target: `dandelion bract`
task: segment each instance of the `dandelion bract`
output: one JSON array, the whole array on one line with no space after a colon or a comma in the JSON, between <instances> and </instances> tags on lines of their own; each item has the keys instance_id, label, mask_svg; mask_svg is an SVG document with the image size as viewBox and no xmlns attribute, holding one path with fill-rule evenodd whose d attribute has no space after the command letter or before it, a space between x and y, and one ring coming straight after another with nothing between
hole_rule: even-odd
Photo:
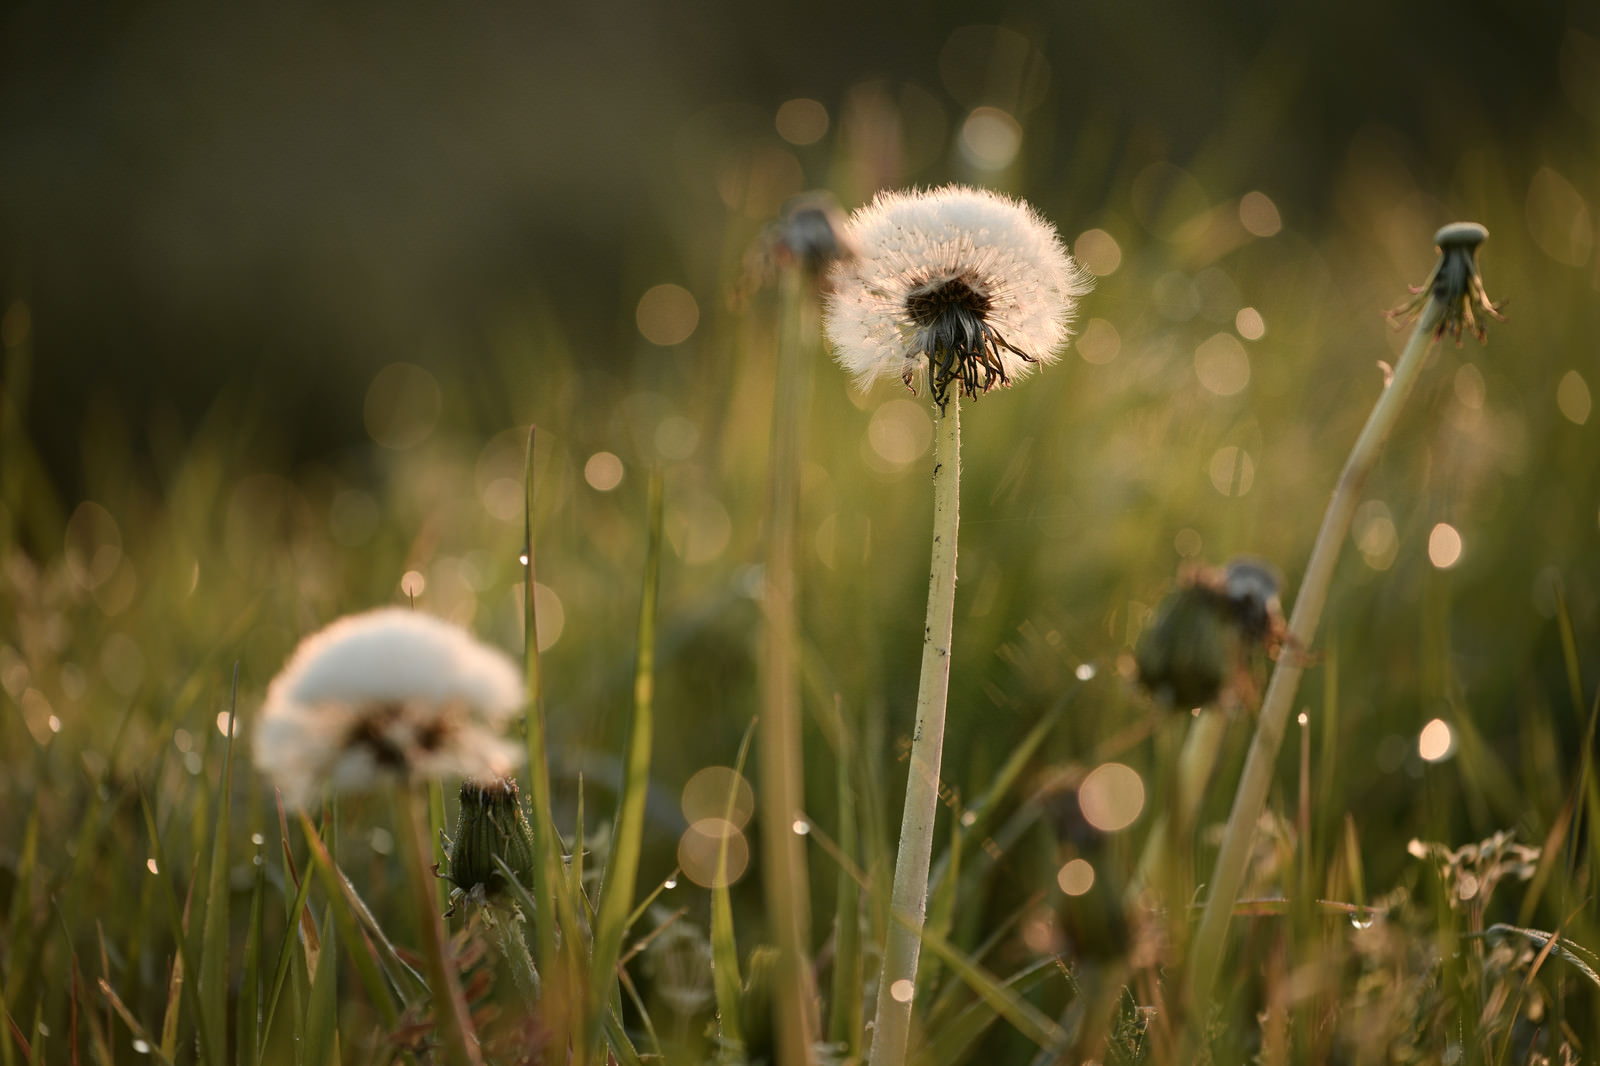
<instances>
[{"instance_id":1,"label":"dandelion bract","mask_svg":"<svg viewBox=\"0 0 1600 1066\"><path fill-rule=\"evenodd\" d=\"M522 675L508 656L476 640L462 628L428 615L401 608L387 608L340 619L303 641L271 684L255 736L255 765L278 784L288 802L301 807L314 801L324 786L340 792L371 789L381 777L432 777L450 774L483 778L503 776L518 764L520 747L500 735L523 703Z\"/></svg>"},{"instance_id":2,"label":"dandelion bract","mask_svg":"<svg viewBox=\"0 0 1600 1066\"><path fill-rule=\"evenodd\" d=\"M975 396L1025 375L1036 364L1054 361L1067 338L1077 299L1091 288L1089 275L1068 255L1053 227L1025 203L989 191L955 185L926 191L884 192L850 218L849 235L858 255L837 265L828 304L827 329L840 363L863 385L895 372L913 389L925 361L934 400L943 406L949 382L956 381L960 395Z\"/></svg>"}]
</instances>

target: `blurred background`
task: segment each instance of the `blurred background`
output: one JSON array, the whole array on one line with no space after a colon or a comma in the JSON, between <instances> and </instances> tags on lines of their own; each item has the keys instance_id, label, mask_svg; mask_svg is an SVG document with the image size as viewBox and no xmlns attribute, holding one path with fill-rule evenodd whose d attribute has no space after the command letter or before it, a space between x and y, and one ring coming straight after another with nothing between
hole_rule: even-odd
<instances>
[{"instance_id":1,"label":"blurred background","mask_svg":"<svg viewBox=\"0 0 1600 1066\"><path fill-rule=\"evenodd\" d=\"M730 761L756 707L753 642L777 303L751 255L790 195L822 187L853 208L881 187L965 180L1028 197L1098 279L1061 364L974 405L965 418L965 487L948 776L971 795L1046 708L1072 700L1036 771L1110 751L1149 779L1152 747L1111 743L1150 711L1126 680L1129 648L1181 565L1250 551L1275 561L1292 596L1330 489L1403 338L1382 315L1428 276L1437 226L1469 217L1492 231L1480 257L1489 293L1508 307L1485 346L1440 345L1358 514L1302 701L1312 712L1317 842L1331 840L1348 809L1368 838L1367 877L1381 887L1411 868L1409 836L1461 842L1507 827L1541 840L1577 760L1600 661L1600 483L1593 390L1600 385L1600 10L1588 3L1093 4L598 3L583 5L9 6L0 17L0 304L4 304L3 523L10 551L0 625L0 680L10 701L0 810L17 813L50 794L47 824L70 825L82 784L135 773L174 785L217 772L215 722L236 660L245 716L298 637L339 614L407 599L517 647L522 452L529 424L541 427L539 565L552 719L567 804L581 772L604 811L630 686L647 468L665 466L670 559L664 586L654 878L677 863L692 774ZM819 349L813 375L802 528L810 783L820 827L833 818L834 695L872 765L889 769L911 713L927 561L928 403L888 384L862 396ZM1055 878L1053 844L1011 870L1012 895ZM1211 804L1221 818L1249 731L1235 724ZM1128 866L1140 829L1107 843Z\"/></svg>"}]
</instances>

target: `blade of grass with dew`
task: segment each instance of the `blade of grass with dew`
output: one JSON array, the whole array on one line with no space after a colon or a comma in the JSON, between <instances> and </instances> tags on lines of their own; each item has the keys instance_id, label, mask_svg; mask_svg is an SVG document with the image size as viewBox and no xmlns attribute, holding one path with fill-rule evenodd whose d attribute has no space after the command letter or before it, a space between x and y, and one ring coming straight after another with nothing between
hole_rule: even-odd
<instances>
[{"instance_id":1,"label":"blade of grass with dew","mask_svg":"<svg viewBox=\"0 0 1600 1066\"><path fill-rule=\"evenodd\" d=\"M163 1052L158 1043L144 1028L140 1021L125 1004L108 981L102 977L97 980L99 989L117 1015L123 1020L134 1037L144 1045L144 1053L152 1056L156 1062L166 1066L172 1066L172 1060ZM5 1058L5 1066L12 1066L12 1060L8 1054ZM9 1042L5 1045L9 1051Z\"/></svg>"},{"instance_id":2,"label":"blade of grass with dew","mask_svg":"<svg viewBox=\"0 0 1600 1066\"><path fill-rule=\"evenodd\" d=\"M968 1005L948 1023L930 1034L926 1049L928 1056L927 1066L956 1066L965 1060L969 1051L1000 1016L993 1005L987 999L979 998ZM1038 986L1059 969L1060 963L1054 959L1041 959L1004 981L1003 986L1020 997Z\"/></svg>"},{"instance_id":3,"label":"blade of grass with dew","mask_svg":"<svg viewBox=\"0 0 1600 1066\"><path fill-rule=\"evenodd\" d=\"M525 455L524 478L524 539L521 559L523 567L524 659L526 682L525 736L528 762L528 793L533 811L535 838L532 895L534 905L527 913L535 928L535 955L539 972L552 977L557 971L557 939L558 905L553 897L562 878L563 860L552 816L546 724L538 636L534 507L536 483L535 450L537 430L530 427ZM548 1012L553 1038L564 1042L565 1011ZM560 909L570 911L570 899ZM574 942L567 940L569 952Z\"/></svg>"},{"instance_id":4,"label":"blade of grass with dew","mask_svg":"<svg viewBox=\"0 0 1600 1066\"><path fill-rule=\"evenodd\" d=\"M189 915L200 858L197 854L189 880L190 889L181 910L170 880L159 872L166 867L157 859L154 881L154 890L165 912L175 951L172 961L174 980L169 987L168 1022L164 1022L162 1046L168 1057L174 1057L176 1049L176 1028L182 1005L186 1006L197 1020L200 1016L200 1008L191 982L183 980L183 974L198 972L189 941ZM153 855L161 855L163 850L148 795L142 788L139 795L148 838ZM196 1026L199 1059L202 1064L221 1061L213 1055L206 1028L197 1021ZM171 1033L166 1032L170 1023Z\"/></svg>"},{"instance_id":5,"label":"blade of grass with dew","mask_svg":"<svg viewBox=\"0 0 1600 1066\"><path fill-rule=\"evenodd\" d=\"M285 931L274 968L271 988L267 995L257 1054L264 1054L265 1045L270 1036L280 996L295 957L303 953L308 957L307 972L314 972L315 964L308 959L320 949L320 937L312 916L306 909L313 878L300 876L293 859L284 809L280 799L278 810L281 849L284 859L284 885L295 885L295 894L288 902L285 915ZM297 983L304 976L296 972ZM298 1019L300 1014L297 1010L293 1015Z\"/></svg>"},{"instance_id":6,"label":"blade of grass with dew","mask_svg":"<svg viewBox=\"0 0 1600 1066\"><path fill-rule=\"evenodd\" d=\"M612 835L612 843L601 886L590 978L590 1008L593 1014L587 1024L590 1043L599 1037L599 1022L616 981L615 970L620 953L625 921L632 908L643 836L645 802L649 786L653 724L654 646L662 544L662 476L659 466L651 471L648 492L648 544L640 608L632 719L626 746L626 773Z\"/></svg>"},{"instance_id":7,"label":"blade of grass with dew","mask_svg":"<svg viewBox=\"0 0 1600 1066\"><path fill-rule=\"evenodd\" d=\"M1278 660L1269 682L1211 878L1208 899L1189 951L1189 1001L1196 1017L1203 1016L1209 1006L1226 950L1226 933L1248 860L1250 847L1271 785L1278 753L1294 703L1295 692L1306 664L1302 655L1312 647L1334 571L1364 484L1420 375L1436 327L1443 321L1445 308L1437 297L1430 296L1386 385L1350 453L1317 535L1288 625L1288 650Z\"/></svg>"},{"instance_id":8,"label":"blade of grass with dew","mask_svg":"<svg viewBox=\"0 0 1600 1066\"><path fill-rule=\"evenodd\" d=\"M737 755L724 813L724 829L718 845L717 862L711 893L710 937L714 994L717 1007L717 1023L721 1032L723 1047L743 1056L745 1048L741 1011L741 977L727 869L727 854L738 790L756 723L752 721L745 731Z\"/></svg>"},{"instance_id":9,"label":"blade of grass with dew","mask_svg":"<svg viewBox=\"0 0 1600 1066\"><path fill-rule=\"evenodd\" d=\"M997 1013L1028 1039L1044 1050L1058 1050L1065 1042L1067 1034L1058 1024L1021 996L1018 991L999 980L946 941L924 930L923 944L935 954L965 983Z\"/></svg>"},{"instance_id":10,"label":"blade of grass with dew","mask_svg":"<svg viewBox=\"0 0 1600 1066\"><path fill-rule=\"evenodd\" d=\"M215 822L211 851L211 862L206 885L205 914L202 930L198 994L201 1006L200 1024L206 1028L210 1047L221 1050L227 1046L228 951L230 942L229 913L229 857L233 738L236 731L236 720L239 665L236 661L233 672L229 709L228 730L223 742L223 762L218 784Z\"/></svg>"}]
</instances>

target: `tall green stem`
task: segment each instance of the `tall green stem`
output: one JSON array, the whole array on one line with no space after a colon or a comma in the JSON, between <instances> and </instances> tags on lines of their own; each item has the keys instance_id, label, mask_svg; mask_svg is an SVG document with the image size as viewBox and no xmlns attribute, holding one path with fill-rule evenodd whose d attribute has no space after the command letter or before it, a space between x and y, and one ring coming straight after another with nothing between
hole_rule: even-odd
<instances>
[{"instance_id":1,"label":"tall green stem","mask_svg":"<svg viewBox=\"0 0 1600 1066\"><path fill-rule=\"evenodd\" d=\"M781 1063L794 1066L811 1062L818 1029L810 954L810 910L809 877L802 837L793 828L805 807L794 548L804 418L809 408L810 375L806 357L816 344L817 324L809 271L797 266L784 272L781 295L782 313L778 336L764 566L762 684L763 721L758 732L762 805L763 868L767 903L779 950L779 963L773 990Z\"/></svg>"},{"instance_id":2,"label":"tall green stem","mask_svg":"<svg viewBox=\"0 0 1600 1066\"><path fill-rule=\"evenodd\" d=\"M891 916L880 974L870 1066L900 1066L906 1057L918 960L925 917L934 828L937 811L948 687L956 573L960 466L959 390L954 390L944 408L935 410L934 457L934 517L929 592L915 725L910 753L908 779L891 899Z\"/></svg>"},{"instance_id":3,"label":"tall green stem","mask_svg":"<svg viewBox=\"0 0 1600 1066\"><path fill-rule=\"evenodd\" d=\"M1426 352L1445 313L1445 304L1432 296L1422 312L1386 386L1350 454L1322 522L1288 625L1288 640L1270 680L1209 887L1209 896L1190 954L1190 988L1192 1009L1203 1012L1209 1008L1224 953L1227 926L1247 865L1253 834L1262 812L1304 664L1304 654L1315 638L1340 550L1347 535L1365 483L1420 374Z\"/></svg>"}]
</instances>

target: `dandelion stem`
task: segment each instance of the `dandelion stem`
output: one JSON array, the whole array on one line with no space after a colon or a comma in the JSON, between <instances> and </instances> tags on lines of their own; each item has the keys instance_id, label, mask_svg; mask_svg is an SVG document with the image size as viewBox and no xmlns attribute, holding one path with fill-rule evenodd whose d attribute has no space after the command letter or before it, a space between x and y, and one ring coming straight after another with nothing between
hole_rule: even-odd
<instances>
[{"instance_id":1,"label":"dandelion stem","mask_svg":"<svg viewBox=\"0 0 1600 1066\"><path fill-rule=\"evenodd\" d=\"M442 1046L443 1061L459 1066L482 1066L460 982L446 955L446 936L442 920L434 905L433 878L427 862L426 818L418 809L420 798L404 785L396 787L395 804L399 818L397 829L408 873L412 881L428 981L433 999L433 1012Z\"/></svg>"},{"instance_id":2,"label":"dandelion stem","mask_svg":"<svg viewBox=\"0 0 1600 1066\"><path fill-rule=\"evenodd\" d=\"M1190 954L1190 1003L1198 1013L1209 1009L1224 952L1227 925L1244 876L1253 835L1262 812L1304 664L1304 650L1312 647L1337 561L1365 483L1420 374L1426 352L1446 311L1446 305L1433 295L1424 308L1384 390L1348 458L1317 535L1288 626L1288 640L1270 680L1209 887L1209 896Z\"/></svg>"},{"instance_id":3,"label":"dandelion stem","mask_svg":"<svg viewBox=\"0 0 1600 1066\"><path fill-rule=\"evenodd\" d=\"M956 573L960 466L959 389L943 407L935 406L934 461L934 513L929 592L915 725L910 752L908 779L891 899L891 916L880 975L870 1066L900 1066L906 1056L918 959L925 917L934 827L937 811L948 687Z\"/></svg>"},{"instance_id":4,"label":"dandelion stem","mask_svg":"<svg viewBox=\"0 0 1600 1066\"><path fill-rule=\"evenodd\" d=\"M816 343L817 325L809 272L797 267L784 271L776 371L763 595L764 637L762 665L763 721L758 732L766 899L778 942L779 965L773 990L780 1049L779 1061L791 1066L812 1062L818 1026L809 952L809 878L802 838L792 828L805 807L800 702L794 540L803 421L809 406L810 369L805 357Z\"/></svg>"}]
</instances>

